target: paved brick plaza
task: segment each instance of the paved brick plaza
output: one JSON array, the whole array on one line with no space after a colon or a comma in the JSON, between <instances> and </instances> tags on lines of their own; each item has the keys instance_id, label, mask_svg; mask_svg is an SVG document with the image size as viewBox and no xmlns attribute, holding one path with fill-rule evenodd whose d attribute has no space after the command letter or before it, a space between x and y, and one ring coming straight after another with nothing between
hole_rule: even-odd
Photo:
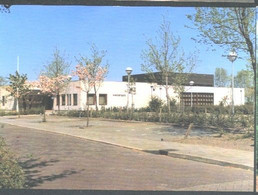
<instances>
[{"instance_id":1,"label":"paved brick plaza","mask_svg":"<svg viewBox=\"0 0 258 195\"><path fill-rule=\"evenodd\" d=\"M29 178L28 183L29 187L41 189L96 189L119 190L207 190L252 191L253 172L248 170L220 166L174 158L160 155L156 155L106 144L69 136L13 126L5 125L5 127L0 129L0 135L4 137L11 148L22 157L23 165Z\"/></svg>"}]
</instances>

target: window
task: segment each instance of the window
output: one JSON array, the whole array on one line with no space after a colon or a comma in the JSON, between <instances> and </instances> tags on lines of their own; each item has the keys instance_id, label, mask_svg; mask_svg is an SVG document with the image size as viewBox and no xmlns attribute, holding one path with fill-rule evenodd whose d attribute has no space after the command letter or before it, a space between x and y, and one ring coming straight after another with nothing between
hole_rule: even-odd
<instances>
[{"instance_id":1,"label":"window","mask_svg":"<svg viewBox=\"0 0 258 195\"><path fill-rule=\"evenodd\" d=\"M60 105L60 95L57 95L56 99L57 98L56 104L57 106Z\"/></svg>"},{"instance_id":2,"label":"window","mask_svg":"<svg viewBox=\"0 0 258 195\"><path fill-rule=\"evenodd\" d=\"M67 105L70 106L71 104L71 94L67 94Z\"/></svg>"},{"instance_id":3,"label":"window","mask_svg":"<svg viewBox=\"0 0 258 195\"><path fill-rule=\"evenodd\" d=\"M88 94L87 101L89 106L90 105L94 105L95 103L96 98L95 94Z\"/></svg>"},{"instance_id":4,"label":"window","mask_svg":"<svg viewBox=\"0 0 258 195\"><path fill-rule=\"evenodd\" d=\"M185 106L191 106L191 101L192 99L192 104L193 106L198 105L213 105L214 103L214 94L212 93L195 93L195 92L191 94L190 92L186 92L182 94L181 102L182 101L183 101Z\"/></svg>"},{"instance_id":5,"label":"window","mask_svg":"<svg viewBox=\"0 0 258 195\"><path fill-rule=\"evenodd\" d=\"M73 104L75 107L78 103L77 98L77 94L73 94Z\"/></svg>"},{"instance_id":6,"label":"window","mask_svg":"<svg viewBox=\"0 0 258 195\"><path fill-rule=\"evenodd\" d=\"M107 105L107 94L99 94L99 105Z\"/></svg>"},{"instance_id":7,"label":"window","mask_svg":"<svg viewBox=\"0 0 258 195\"><path fill-rule=\"evenodd\" d=\"M64 93L62 96L62 105L65 105L66 100L65 96L66 97Z\"/></svg>"},{"instance_id":8,"label":"window","mask_svg":"<svg viewBox=\"0 0 258 195\"><path fill-rule=\"evenodd\" d=\"M2 96L2 106L5 106L5 96Z\"/></svg>"}]
</instances>

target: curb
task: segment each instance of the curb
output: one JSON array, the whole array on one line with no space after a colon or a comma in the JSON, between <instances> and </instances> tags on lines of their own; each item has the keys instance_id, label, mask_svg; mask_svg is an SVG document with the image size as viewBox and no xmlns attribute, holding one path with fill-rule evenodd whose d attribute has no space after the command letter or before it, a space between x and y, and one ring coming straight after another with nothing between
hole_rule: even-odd
<instances>
[{"instance_id":1,"label":"curb","mask_svg":"<svg viewBox=\"0 0 258 195\"><path fill-rule=\"evenodd\" d=\"M163 155L176 158L189 160L206 163L209 164L213 164L222 166L226 166L230 167L239 168L247 170L254 170L254 168L249 166L240 164L234 163L218 160L211 159L209 158L205 158L198 156L190 155L179 153L169 151L165 150L158 150L154 152L149 152L145 150L138 148L136 148L129 146L122 145L114 143L101 140L93 139L75 135L59 132L54 132L49 130L38 128L29 127L21 125L13 124L12 124L8 122L0 122L0 124L6 124L10 125L15 126L32 129L36 130L43 131L50 133L59 134L67 136L70 136L78 138L102 143L115 146L133 150L136 150L142 152L149 153L157 155Z\"/></svg>"},{"instance_id":2,"label":"curb","mask_svg":"<svg viewBox=\"0 0 258 195\"><path fill-rule=\"evenodd\" d=\"M254 168L249 166L240 164L234 163L218 160L211 159L209 158L205 158L197 156L191 155L182 154L173 152L168 152L168 156L176 158L185 159L194 161L201 162L209 164L213 164L217 165L230 167L239 168L247 170L249 170L253 171L254 169Z\"/></svg>"}]
</instances>

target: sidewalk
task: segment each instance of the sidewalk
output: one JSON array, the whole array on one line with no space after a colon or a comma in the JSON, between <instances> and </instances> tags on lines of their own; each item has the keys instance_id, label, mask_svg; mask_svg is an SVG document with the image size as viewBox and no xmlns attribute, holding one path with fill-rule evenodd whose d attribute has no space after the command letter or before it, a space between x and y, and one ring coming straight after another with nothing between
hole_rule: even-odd
<instances>
[{"instance_id":1,"label":"sidewalk","mask_svg":"<svg viewBox=\"0 0 258 195\"><path fill-rule=\"evenodd\" d=\"M59 117L47 116L47 123L41 123L41 116L21 116L21 118L17 118L17 116L7 116L5 117L0 117L0 123L2 123L24 127L72 136L106 143L123 147L147 152L164 154L173 157L203 162L207 163L253 170L254 158L254 152L231 149L225 149L217 147L198 145L185 144L173 142L162 141L163 136L169 136L159 130L160 126L156 124L146 123L141 123L113 121L109 121L97 119L91 119L90 122L91 126L87 128L81 128L86 123L85 119Z\"/></svg>"}]
</instances>

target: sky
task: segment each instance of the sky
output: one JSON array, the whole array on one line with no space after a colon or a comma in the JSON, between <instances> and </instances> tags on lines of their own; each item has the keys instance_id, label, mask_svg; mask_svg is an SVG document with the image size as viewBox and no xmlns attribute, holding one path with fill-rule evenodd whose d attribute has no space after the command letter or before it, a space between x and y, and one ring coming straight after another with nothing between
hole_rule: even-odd
<instances>
[{"instance_id":1,"label":"sky","mask_svg":"<svg viewBox=\"0 0 258 195\"><path fill-rule=\"evenodd\" d=\"M149 39L155 39L158 30L164 16L171 24L172 33L181 37L181 46L184 50L186 54L199 50L198 61L193 72L205 74L214 74L216 67L224 67L231 75L231 64L227 58L221 55L227 55L224 51L220 49L215 52L208 49L208 45L197 44L191 38L197 36L198 31L190 29L185 27L186 25L191 26L191 22L187 19L186 15L195 13L195 9L190 7L185 8L181 7L131 7L109 6L12 6L9 13L0 13L0 76L8 77L9 74L13 74L16 70L17 64L17 56L19 56L20 66L20 73L27 74L29 80L36 80L44 66L51 62L53 53L56 47L63 53L71 64L71 70L74 70L77 63L76 58L80 55L90 57L90 45L94 43L99 49L108 51L103 61L109 63L109 73L106 80L113 81L121 81L127 67L132 67L134 75L142 73L141 68L143 61L141 54L143 50L147 48L145 43ZM234 63L235 75L239 70L246 69L246 60L237 59Z\"/></svg>"}]
</instances>

